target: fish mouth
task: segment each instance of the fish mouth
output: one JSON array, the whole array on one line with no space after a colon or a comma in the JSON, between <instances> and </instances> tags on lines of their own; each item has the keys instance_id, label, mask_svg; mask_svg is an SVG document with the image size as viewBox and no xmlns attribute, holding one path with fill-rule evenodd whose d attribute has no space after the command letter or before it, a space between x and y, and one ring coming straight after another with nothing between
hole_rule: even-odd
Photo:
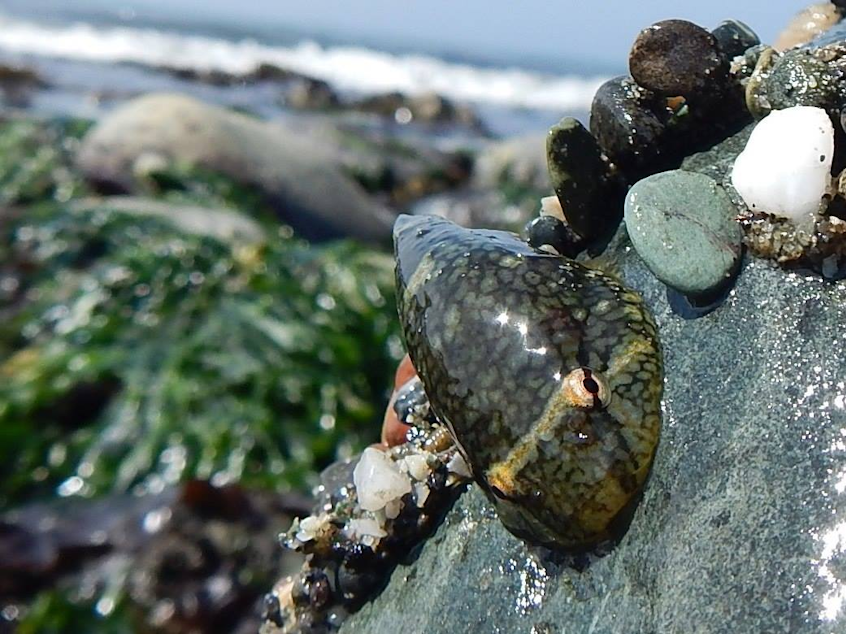
<instances>
[{"instance_id":1,"label":"fish mouth","mask_svg":"<svg viewBox=\"0 0 846 634\"><path fill-rule=\"evenodd\" d=\"M436 216L401 214L399 214L396 219L393 226L393 235L395 242L406 233L413 232L436 220Z\"/></svg>"}]
</instances>

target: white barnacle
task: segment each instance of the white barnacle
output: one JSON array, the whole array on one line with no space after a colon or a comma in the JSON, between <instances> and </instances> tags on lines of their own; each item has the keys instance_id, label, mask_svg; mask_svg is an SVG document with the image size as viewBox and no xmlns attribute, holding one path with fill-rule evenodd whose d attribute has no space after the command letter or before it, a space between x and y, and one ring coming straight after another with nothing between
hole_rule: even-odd
<instances>
[{"instance_id":1,"label":"white barnacle","mask_svg":"<svg viewBox=\"0 0 846 634\"><path fill-rule=\"evenodd\" d=\"M764 212L789 219L798 225L808 227L812 225L831 180L830 173L834 149L834 129L826 111L820 108L807 106L796 106L772 112L757 124L750 137L745 148L736 159L731 176L732 184L750 210Z\"/></svg>"}]
</instances>

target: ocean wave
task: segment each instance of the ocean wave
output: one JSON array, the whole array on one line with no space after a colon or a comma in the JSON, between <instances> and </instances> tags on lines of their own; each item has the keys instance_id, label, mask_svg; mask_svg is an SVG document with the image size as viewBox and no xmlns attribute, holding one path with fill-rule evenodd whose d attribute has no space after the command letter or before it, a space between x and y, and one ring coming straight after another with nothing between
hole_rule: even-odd
<instances>
[{"instance_id":1,"label":"ocean wave","mask_svg":"<svg viewBox=\"0 0 846 634\"><path fill-rule=\"evenodd\" d=\"M218 70L233 73L248 73L264 62L324 80L340 89L370 94L391 91L419 94L433 91L456 100L532 109L567 110L587 110L596 90L605 78L551 75L514 68L486 68L465 64L451 63L428 55L397 55L361 47L343 46L325 47L313 41L304 41L292 46L271 46L252 39L230 40L154 29L96 26L82 22L56 26L0 16L0 49L18 53L99 62L132 62L152 66L188 68L204 71Z\"/></svg>"}]
</instances>

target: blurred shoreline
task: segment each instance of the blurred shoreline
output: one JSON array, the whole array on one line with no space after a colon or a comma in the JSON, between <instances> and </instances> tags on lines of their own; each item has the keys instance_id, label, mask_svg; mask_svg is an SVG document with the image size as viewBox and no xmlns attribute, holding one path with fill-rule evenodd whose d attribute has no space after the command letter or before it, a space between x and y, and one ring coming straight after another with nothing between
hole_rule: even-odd
<instances>
[{"instance_id":1,"label":"blurred shoreline","mask_svg":"<svg viewBox=\"0 0 846 634\"><path fill-rule=\"evenodd\" d=\"M484 125L494 136L512 136L545 130L562 116L586 113L595 90L608 75L592 73L555 74L514 65L499 66L417 52L395 52L283 32L277 39L248 36L241 26L230 31L199 22L189 27L184 21L115 22L115 16L106 13L62 23L46 18L15 14L0 11L0 65L31 70L39 79L25 95L20 89L6 105L25 106L37 113L95 118L127 98L153 91L182 91L206 101L245 110L266 118L286 115L286 101L276 88L284 73L326 83L343 100L350 101L399 92L410 98L434 94L475 109ZM258 75L260 69L276 69L274 77Z\"/></svg>"}]
</instances>

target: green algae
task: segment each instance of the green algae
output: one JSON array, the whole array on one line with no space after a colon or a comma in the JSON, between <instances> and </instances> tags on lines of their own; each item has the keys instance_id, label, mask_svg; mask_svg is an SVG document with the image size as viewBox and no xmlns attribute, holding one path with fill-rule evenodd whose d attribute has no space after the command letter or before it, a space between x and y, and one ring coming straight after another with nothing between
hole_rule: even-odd
<instances>
[{"instance_id":1,"label":"green algae","mask_svg":"<svg viewBox=\"0 0 846 634\"><path fill-rule=\"evenodd\" d=\"M150 197L161 201L236 209L261 223L270 239L259 245L187 233L160 218L132 216L103 206L70 211L75 198L91 193L71 164L76 140L86 125L18 120L0 123L0 385L0 505L55 495L97 495L110 490L156 491L166 484L193 477L277 488L308 486L323 465L354 452L376 437L390 375L401 348L396 331L391 257L346 241L315 247L293 237L290 229L275 222L260 197L220 176L177 166L150 175Z\"/></svg>"}]
</instances>

